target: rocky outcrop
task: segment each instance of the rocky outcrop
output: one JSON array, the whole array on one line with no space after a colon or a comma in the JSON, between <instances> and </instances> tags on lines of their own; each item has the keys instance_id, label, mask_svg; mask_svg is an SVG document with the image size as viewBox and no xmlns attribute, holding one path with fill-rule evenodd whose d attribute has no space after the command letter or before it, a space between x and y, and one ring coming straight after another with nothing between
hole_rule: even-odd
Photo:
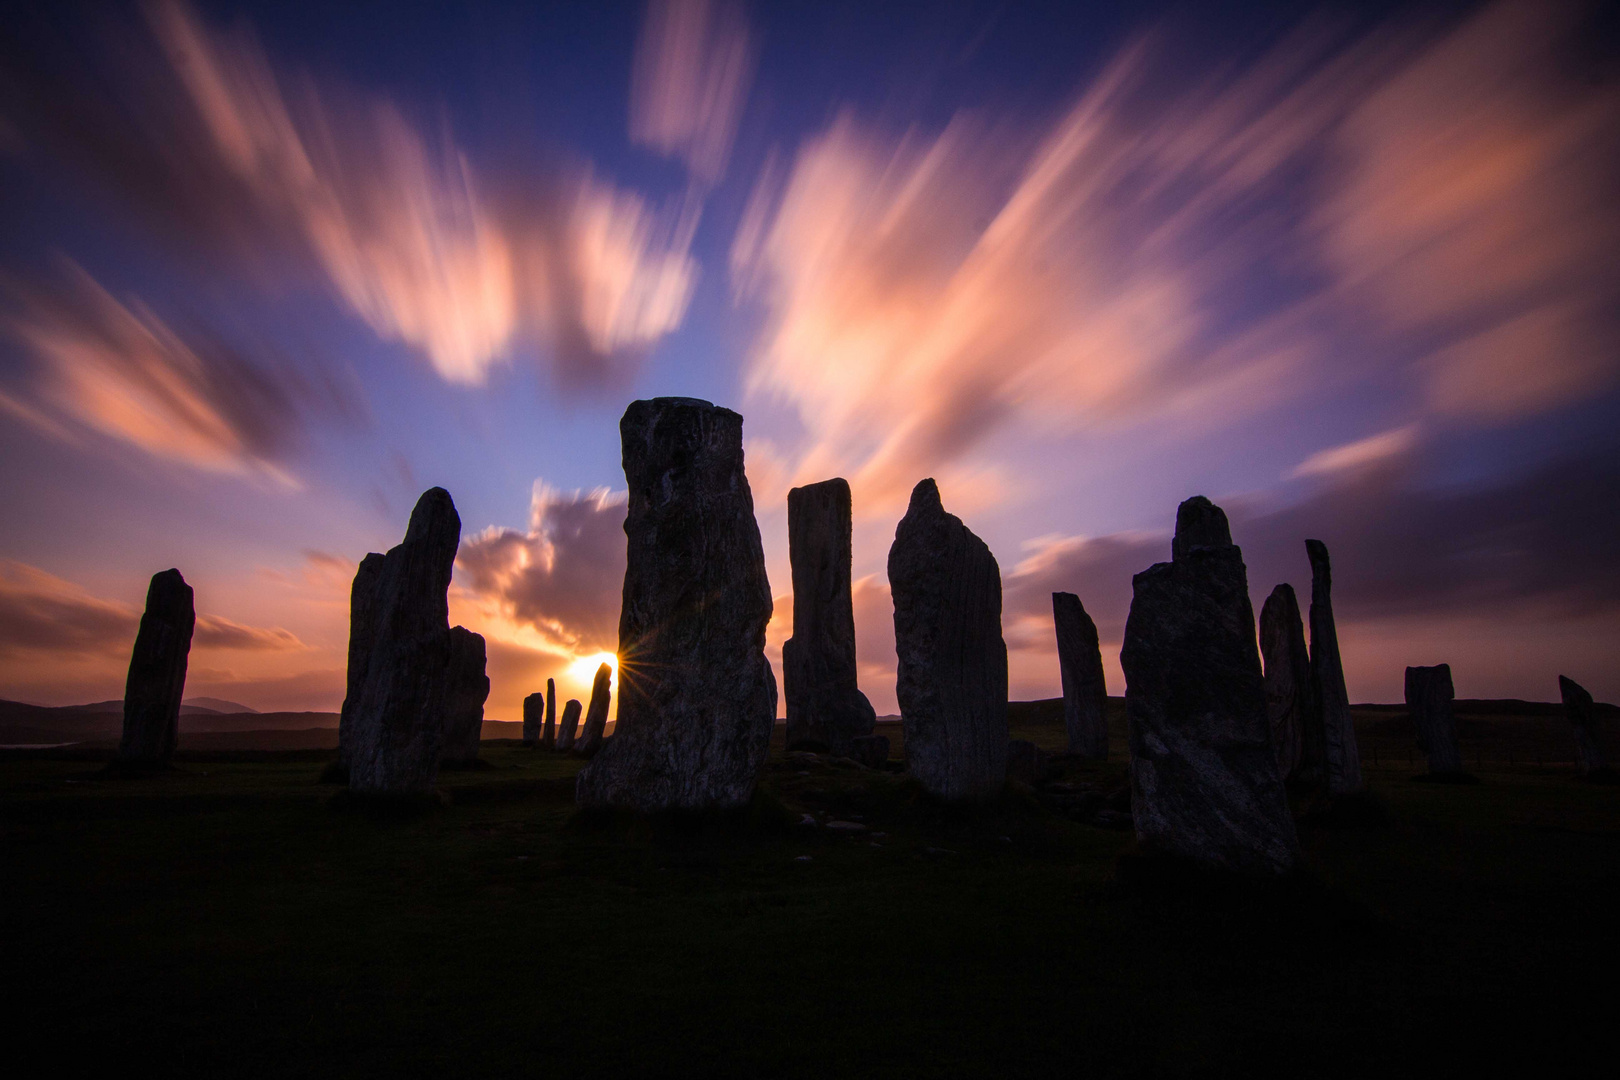
<instances>
[{"instance_id":1,"label":"rocky outcrop","mask_svg":"<svg viewBox=\"0 0 1620 1080\"><path fill-rule=\"evenodd\" d=\"M1351 715L1331 603L1331 570L1328 552L1322 541L1305 540L1307 551L1312 568L1312 597L1309 616L1311 632L1310 665L1315 709L1319 715L1326 786L1330 795L1342 795L1361 791L1364 787L1357 742Z\"/></svg>"},{"instance_id":2,"label":"rocky outcrop","mask_svg":"<svg viewBox=\"0 0 1620 1080\"><path fill-rule=\"evenodd\" d=\"M1305 740L1308 727L1319 738L1320 728L1317 722L1309 657L1306 646L1301 614L1293 588L1286 583L1277 585L1263 605L1260 622L1260 639L1263 662L1263 685L1269 730L1280 777L1286 781L1297 772L1305 756ZM1316 775L1322 775L1319 761Z\"/></svg>"},{"instance_id":3,"label":"rocky outcrop","mask_svg":"<svg viewBox=\"0 0 1620 1080\"><path fill-rule=\"evenodd\" d=\"M1605 770L1607 766L1598 737L1598 724L1592 695L1577 683L1564 676L1558 676L1563 705L1572 730L1578 768L1582 774L1588 775Z\"/></svg>"},{"instance_id":4,"label":"rocky outcrop","mask_svg":"<svg viewBox=\"0 0 1620 1080\"><path fill-rule=\"evenodd\" d=\"M351 626L351 657L364 663L364 673L351 670L348 681L355 689L344 710L349 735L345 749L350 789L363 794L407 794L428 792L437 776L453 642L448 623L447 591L459 541L460 521L448 492L436 487L424 493L414 508L404 541L382 557L380 568L369 555L356 578L351 608L366 613L360 627Z\"/></svg>"},{"instance_id":5,"label":"rocky outcrop","mask_svg":"<svg viewBox=\"0 0 1620 1080\"><path fill-rule=\"evenodd\" d=\"M898 664L897 695L902 715L907 770L931 795L949 801L987 800L1000 795L1007 770L1007 653L1001 630L1001 582L998 564L986 544L943 508L935 481L927 479L916 485L888 556L888 573L893 601Z\"/></svg>"},{"instance_id":6,"label":"rocky outcrop","mask_svg":"<svg viewBox=\"0 0 1620 1080\"><path fill-rule=\"evenodd\" d=\"M546 685L544 708L544 724L541 736L541 746L546 749L554 749L556 744L556 708L555 685L554 679L548 677Z\"/></svg>"},{"instance_id":7,"label":"rocky outcrop","mask_svg":"<svg viewBox=\"0 0 1620 1080\"><path fill-rule=\"evenodd\" d=\"M522 728L521 732L522 746L533 747L540 743L542 722L545 711L545 695L539 691L528 695L524 698L522 706Z\"/></svg>"},{"instance_id":8,"label":"rocky outcrop","mask_svg":"<svg viewBox=\"0 0 1620 1080\"><path fill-rule=\"evenodd\" d=\"M486 673L486 646L484 637L459 626L450 629L450 649L446 675L441 762L462 765L477 761L479 752L484 708L490 689L490 681Z\"/></svg>"},{"instance_id":9,"label":"rocky outcrop","mask_svg":"<svg viewBox=\"0 0 1620 1080\"><path fill-rule=\"evenodd\" d=\"M573 748L574 754L589 758L595 756L602 745L610 704L610 692L612 669L607 663L602 663L595 674L592 693L585 716L583 729Z\"/></svg>"},{"instance_id":10,"label":"rocky outcrop","mask_svg":"<svg viewBox=\"0 0 1620 1080\"><path fill-rule=\"evenodd\" d=\"M1069 753L1093 760L1106 760L1108 753L1108 731L1106 719L1107 695L1098 633L1094 623L1075 594L1055 591L1052 598Z\"/></svg>"},{"instance_id":11,"label":"rocky outcrop","mask_svg":"<svg viewBox=\"0 0 1620 1080\"><path fill-rule=\"evenodd\" d=\"M159 767L168 763L178 742L178 723L195 620L193 591L176 568L152 576L129 665L123 702L123 728L117 759L124 765Z\"/></svg>"},{"instance_id":12,"label":"rocky outcrop","mask_svg":"<svg viewBox=\"0 0 1620 1080\"><path fill-rule=\"evenodd\" d=\"M1418 745L1427 757L1430 774L1440 776L1462 773L1463 764L1456 733L1453 711L1454 689L1449 664L1431 666L1406 667L1405 672L1405 700L1414 724Z\"/></svg>"},{"instance_id":13,"label":"rocky outcrop","mask_svg":"<svg viewBox=\"0 0 1620 1080\"><path fill-rule=\"evenodd\" d=\"M576 699L569 699L565 704L560 723L559 732L555 745L555 750L560 753L572 752L577 740L581 709L581 703Z\"/></svg>"},{"instance_id":14,"label":"rocky outcrop","mask_svg":"<svg viewBox=\"0 0 1620 1080\"><path fill-rule=\"evenodd\" d=\"M632 402L619 425L628 493L626 567L617 651L622 669L615 735L579 773L575 796L581 807L618 807L642 812L737 807L750 802L767 752L776 713L776 682L763 650L773 602L743 458L741 415L705 402L681 397Z\"/></svg>"},{"instance_id":15,"label":"rocky outcrop","mask_svg":"<svg viewBox=\"0 0 1620 1080\"><path fill-rule=\"evenodd\" d=\"M847 481L838 478L792 489L788 497L789 550L793 589L793 635L784 644L783 653L787 748L815 750L848 756L852 739L872 733L876 713L857 685L856 645L851 590L851 494Z\"/></svg>"},{"instance_id":16,"label":"rocky outcrop","mask_svg":"<svg viewBox=\"0 0 1620 1080\"><path fill-rule=\"evenodd\" d=\"M1172 562L1158 564L1136 575L1121 657L1127 684L1132 812L1138 838L1148 850L1181 858L1208 869L1278 875L1295 869L1300 859L1297 835L1271 749L1260 661L1242 551L1227 541L1224 513L1201 497L1182 504Z\"/></svg>"}]
</instances>

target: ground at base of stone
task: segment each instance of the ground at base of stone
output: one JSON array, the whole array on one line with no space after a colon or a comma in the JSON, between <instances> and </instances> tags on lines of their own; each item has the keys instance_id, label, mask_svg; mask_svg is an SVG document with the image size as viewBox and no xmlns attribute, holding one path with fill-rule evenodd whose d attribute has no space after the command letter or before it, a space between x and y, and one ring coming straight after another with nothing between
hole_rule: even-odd
<instances>
[{"instance_id":1,"label":"ground at base of stone","mask_svg":"<svg viewBox=\"0 0 1620 1080\"><path fill-rule=\"evenodd\" d=\"M1377 829L1390 827L1393 823L1387 804L1373 792L1365 790L1344 795L1324 797L1303 808L1296 819L1302 827L1317 829Z\"/></svg>"},{"instance_id":2,"label":"ground at base of stone","mask_svg":"<svg viewBox=\"0 0 1620 1080\"><path fill-rule=\"evenodd\" d=\"M482 758L475 758L461 761L449 760L442 761L439 766L442 771L487 771L494 768L493 764Z\"/></svg>"},{"instance_id":3,"label":"ground at base of stone","mask_svg":"<svg viewBox=\"0 0 1620 1080\"><path fill-rule=\"evenodd\" d=\"M1612 768L1602 768L1587 773L1578 778L1584 783L1602 786L1620 786L1620 772Z\"/></svg>"},{"instance_id":4,"label":"ground at base of stone","mask_svg":"<svg viewBox=\"0 0 1620 1080\"><path fill-rule=\"evenodd\" d=\"M107 779L138 779L161 775L173 771L175 767L170 761L154 762L131 760L115 757L106 763L103 774Z\"/></svg>"},{"instance_id":5,"label":"ground at base of stone","mask_svg":"<svg viewBox=\"0 0 1620 1080\"><path fill-rule=\"evenodd\" d=\"M1475 774L1464 771L1445 771L1418 774L1411 777L1412 781L1426 783L1461 785L1475 785L1481 783L1480 779Z\"/></svg>"},{"instance_id":6,"label":"ground at base of stone","mask_svg":"<svg viewBox=\"0 0 1620 1080\"><path fill-rule=\"evenodd\" d=\"M323 785L347 785L349 781L349 770L341 760L332 760L324 766L317 778L316 783Z\"/></svg>"},{"instance_id":7,"label":"ground at base of stone","mask_svg":"<svg viewBox=\"0 0 1620 1080\"><path fill-rule=\"evenodd\" d=\"M409 818L440 811L451 804L452 798L447 792L439 790L424 792L386 793L358 792L345 788L331 795L327 808L335 813L351 813L386 818Z\"/></svg>"}]
</instances>

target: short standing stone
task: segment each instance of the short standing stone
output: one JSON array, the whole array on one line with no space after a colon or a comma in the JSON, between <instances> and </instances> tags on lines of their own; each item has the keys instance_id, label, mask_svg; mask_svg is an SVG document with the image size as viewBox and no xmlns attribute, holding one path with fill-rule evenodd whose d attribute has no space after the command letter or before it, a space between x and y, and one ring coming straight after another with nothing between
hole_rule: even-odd
<instances>
[{"instance_id":1,"label":"short standing stone","mask_svg":"<svg viewBox=\"0 0 1620 1080\"><path fill-rule=\"evenodd\" d=\"M540 743L542 720L545 710L545 698L543 692L534 692L524 698L522 708L522 744L526 747L532 747Z\"/></svg>"},{"instance_id":2,"label":"short standing stone","mask_svg":"<svg viewBox=\"0 0 1620 1080\"><path fill-rule=\"evenodd\" d=\"M750 802L768 749L776 714L776 683L763 649L773 603L743 458L741 415L705 402L679 397L632 402L620 423L628 499L626 523L627 557L617 652L622 670L615 734L579 773L575 799L583 807L617 807L641 811L738 807Z\"/></svg>"},{"instance_id":3,"label":"short standing stone","mask_svg":"<svg viewBox=\"0 0 1620 1080\"><path fill-rule=\"evenodd\" d=\"M441 761L462 764L476 761L479 754L484 707L490 690L490 681L486 673L486 646L484 637L459 626L450 629L450 658L446 674Z\"/></svg>"},{"instance_id":4,"label":"short standing stone","mask_svg":"<svg viewBox=\"0 0 1620 1080\"><path fill-rule=\"evenodd\" d=\"M424 493L414 508L404 541L387 553L369 588L369 597L363 606L369 613L369 646L362 651L366 671L358 681L357 700L346 704L350 735L347 760L350 790L370 794L400 794L428 792L436 778L441 749L452 644L448 618L447 593L459 540L460 521L448 492L436 487ZM355 586L361 588L364 565Z\"/></svg>"},{"instance_id":5,"label":"short standing stone","mask_svg":"<svg viewBox=\"0 0 1620 1080\"><path fill-rule=\"evenodd\" d=\"M152 576L128 670L123 705L123 727L118 756L121 762L157 766L168 763L178 742L178 723L195 620L193 591L176 568Z\"/></svg>"},{"instance_id":6,"label":"short standing stone","mask_svg":"<svg viewBox=\"0 0 1620 1080\"><path fill-rule=\"evenodd\" d=\"M541 738L541 745L547 749L554 749L556 742L556 708L555 685L554 679L548 677L546 685L545 698L544 725Z\"/></svg>"},{"instance_id":7,"label":"short standing stone","mask_svg":"<svg viewBox=\"0 0 1620 1080\"><path fill-rule=\"evenodd\" d=\"M1046 755L1035 743L1025 740L1011 740L1008 747L1007 768L1007 776L1031 787L1045 780L1047 766Z\"/></svg>"},{"instance_id":8,"label":"short standing stone","mask_svg":"<svg viewBox=\"0 0 1620 1080\"><path fill-rule=\"evenodd\" d=\"M581 713L581 703L576 699L570 699L565 704L560 723L560 728L555 746L556 752L565 753L571 751L575 745Z\"/></svg>"},{"instance_id":9,"label":"short standing stone","mask_svg":"<svg viewBox=\"0 0 1620 1080\"><path fill-rule=\"evenodd\" d=\"M943 508L935 481L926 478L913 489L908 510L899 524L888 558L898 658L897 695L902 714L907 769L930 794L950 802L996 798L1003 788L1007 766L1007 653L1001 630L1001 582L998 564L986 544Z\"/></svg>"},{"instance_id":10,"label":"short standing stone","mask_svg":"<svg viewBox=\"0 0 1620 1080\"><path fill-rule=\"evenodd\" d=\"M1054 591L1052 598L1069 753L1095 760L1106 760L1108 753L1108 731L1106 719L1107 696L1098 631L1076 594Z\"/></svg>"},{"instance_id":11,"label":"short standing stone","mask_svg":"<svg viewBox=\"0 0 1620 1080\"><path fill-rule=\"evenodd\" d=\"M1334 796L1361 791L1364 786L1357 742L1351 714L1331 603L1331 571L1328 551L1322 541L1305 540L1313 574L1312 597L1310 609L1311 643L1310 659L1315 708L1319 711L1327 789Z\"/></svg>"},{"instance_id":12,"label":"short standing stone","mask_svg":"<svg viewBox=\"0 0 1620 1080\"><path fill-rule=\"evenodd\" d=\"M347 657L346 694L340 713L338 763L341 775L346 778L355 733L354 712L358 708L376 632L378 589L386 560L383 554L369 553L361 560L351 586L350 613L350 630Z\"/></svg>"},{"instance_id":13,"label":"short standing stone","mask_svg":"<svg viewBox=\"0 0 1620 1080\"><path fill-rule=\"evenodd\" d=\"M788 497L789 550L793 583L793 635L783 645L787 748L801 748L848 756L852 739L872 733L876 712L858 687L851 585L851 494L847 481L837 478L792 489Z\"/></svg>"},{"instance_id":14,"label":"short standing stone","mask_svg":"<svg viewBox=\"0 0 1620 1080\"><path fill-rule=\"evenodd\" d=\"M601 748L610 705L612 668L606 663L601 663L595 675L592 693L585 716L583 729L572 751L583 757L593 757Z\"/></svg>"},{"instance_id":15,"label":"short standing stone","mask_svg":"<svg viewBox=\"0 0 1620 1080\"><path fill-rule=\"evenodd\" d=\"M1454 687L1448 663L1432 666L1407 667L1405 671L1405 700L1414 723L1418 745L1427 757L1431 774L1442 775L1462 773L1463 764L1457 738L1453 713Z\"/></svg>"},{"instance_id":16,"label":"short standing stone","mask_svg":"<svg viewBox=\"0 0 1620 1080\"><path fill-rule=\"evenodd\" d=\"M1264 668L1264 690L1269 728L1280 777L1286 781L1298 770L1304 757L1304 742L1308 728L1319 736L1319 725L1315 723L1313 686L1301 615L1294 589L1284 582L1275 588L1263 605L1260 622L1260 639Z\"/></svg>"},{"instance_id":17,"label":"short standing stone","mask_svg":"<svg viewBox=\"0 0 1620 1080\"><path fill-rule=\"evenodd\" d=\"M890 741L887 736L874 734L857 737L851 740L849 757L872 769L882 768L888 761L890 749Z\"/></svg>"},{"instance_id":18,"label":"short standing stone","mask_svg":"<svg viewBox=\"0 0 1620 1080\"><path fill-rule=\"evenodd\" d=\"M1243 559L1237 546L1208 542L1218 538L1210 523L1220 511L1203 498L1184 503L1177 523L1192 522L1198 535L1176 538L1174 559L1136 574L1121 656L1127 687L1133 816L1138 837L1148 847L1214 869L1267 874L1290 872L1299 862L1298 839L1270 744L1261 669Z\"/></svg>"},{"instance_id":19,"label":"short standing stone","mask_svg":"<svg viewBox=\"0 0 1620 1080\"><path fill-rule=\"evenodd\" d=\"M1590 774L1605 770L1606 762L1599 741L1598 720L1595 714L1593 696L1575 681L1559 675L1559 683L1563 705L1572 729L1578 766L1582 774Z\"/></svg>"}]
</instances>

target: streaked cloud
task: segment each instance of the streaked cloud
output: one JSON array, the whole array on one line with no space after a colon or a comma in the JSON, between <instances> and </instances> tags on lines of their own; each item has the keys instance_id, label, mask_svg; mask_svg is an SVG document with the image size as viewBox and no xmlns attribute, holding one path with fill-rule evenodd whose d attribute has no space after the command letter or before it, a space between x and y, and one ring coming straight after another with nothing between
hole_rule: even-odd
<instances>
[{"instance_id":1,"label":"streaked cloud","mask_svg":"<svg viewBox=\"0 0 1620 1080\"><path fill-rule=\"evenodd\" d=\"M1341 445L1312 453L1288 474L1292 478L1320 476L1364 468L1410 453L1416 444L1418 430L1415 425L1404 426Z\"/></svg>"},{"instance_id":2,"label":"streaked cloud","mask_svg":"<svg viewBox=\"0 0 1620 1080\"><path fill-rule=\"evenodd\" d=\"M650 0L637 44L633 68L630 104L630 132L632 140L669 156L681 157L696 180L705 185L715 184L724 174L753 73L754 53L746 20L739 6L729 0Z\"/></svg>"}]
</instances>

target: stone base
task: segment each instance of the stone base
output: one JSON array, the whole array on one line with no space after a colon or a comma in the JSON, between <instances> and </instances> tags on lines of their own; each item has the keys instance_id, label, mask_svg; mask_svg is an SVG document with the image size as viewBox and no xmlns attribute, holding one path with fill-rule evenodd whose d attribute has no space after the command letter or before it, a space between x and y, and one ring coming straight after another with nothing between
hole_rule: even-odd
<instances>
[{"instance_id":1,"label":"stone base","mask_svg":"<svg viewBox=\"0 0 1620 1080\"><path fill-rule=\"evenodd\" d=\"M494 765L480 758L462 760L443 760L439 766L441 771L481 771L494 769Z\"/></svg>"},{"instance_id":2,"label":"stone base","mask_svg":"<svg viewBox=\"0 0 1620 1080\"><path fill-rule=\"evenodd\" d=\"M1478 777L1465 771L1443 771L1423 773L1412 777L1412 781L1447 784L1471 785L1481 783Z\"/></svg>"}]
</instances>

